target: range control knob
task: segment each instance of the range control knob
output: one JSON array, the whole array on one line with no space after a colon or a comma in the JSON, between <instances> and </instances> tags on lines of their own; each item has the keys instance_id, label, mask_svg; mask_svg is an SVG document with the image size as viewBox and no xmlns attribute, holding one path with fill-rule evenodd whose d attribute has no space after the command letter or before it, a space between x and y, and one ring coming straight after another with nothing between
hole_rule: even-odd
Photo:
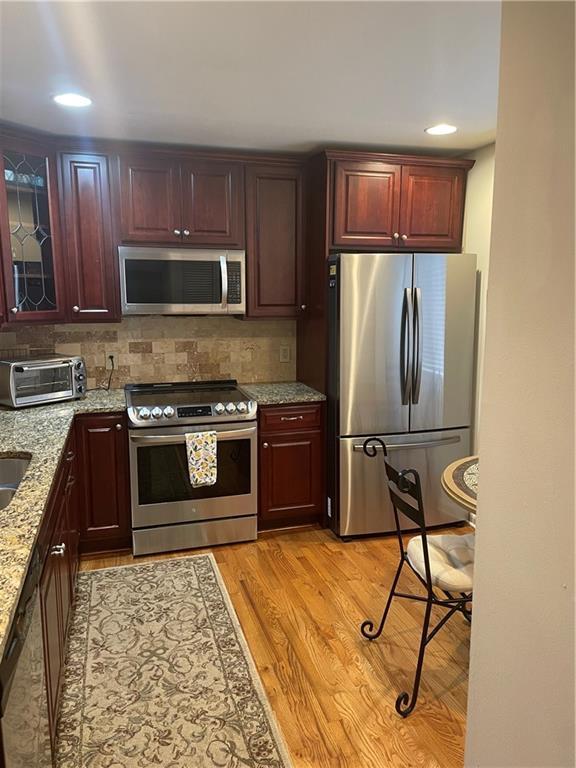
<instances>
[{"instance_id":1,"label":"range control knob","mask_svg":"<svg viewBox=\"0 0 576 768\"><path fill-rule=\"evenodd\" d=\"M138 416L140 419L147 420L149 419L151 414L149 409L145 407L138 409Z\"/></svg>"},{"instance_id":2,"label":"range control knob","mask_svg":"<svg viewBox=\"0 0 576 768\"><path fill-rule=\"evenodd\" d=\"M162 417L163 413L162 409L159 407L154 407L151 412L151 414L154 419L158 419Z\"/></svg>"},{"instance_id":3,"label":"range control knob","mask_svg":"<svg viewBox=\"0 0 576 768\"><path fill-rule=\"evenodd\" d=\"M81 382L85 379L84 375L80 373L78 374L76 374L75 377L76 381Z\"/></svg>"},{"instance_id":4,"label":"range control knob","mask_svg":"<svg viewBox=\"0 0 576 768\"><path fill-rule=\"evenodd\" d=\"M175 415L175 411L173 407L171 406L166 406L163 411L163 415L167 418L171 418Z\"/></svg>"},{"instance_id":5,"label":"range control knob","mask_svg":"<svg viewBox=\"0 0 576 768\"><path fill-rule=\"evenodd\" d=\"M219 402L214 407L214 411L216 414L220 414L224 413L225 409L225 407L223 403Z\"/></svg>"},{"instance_id":6,"label":"range control knob","mask_svg":"<svg viewBox=\"0 0 576 768\"><path fill-rule=\"evenodd\" d=\"M235 412L236 410L236 406L234 403L230 402L226 405L226 409L227 413L231 414Z\"/></svg>"},{"instance_id":7,"label":"range control knob","mask_svg":"<svg viewBox=\"0 0 576 768\"><path fill-rule=\"evenodd\" d=\"M244 402L239 402L237 405L237 411L240 413L246 413L247 411L247 404Z\"/></svg>"}]
</instances>

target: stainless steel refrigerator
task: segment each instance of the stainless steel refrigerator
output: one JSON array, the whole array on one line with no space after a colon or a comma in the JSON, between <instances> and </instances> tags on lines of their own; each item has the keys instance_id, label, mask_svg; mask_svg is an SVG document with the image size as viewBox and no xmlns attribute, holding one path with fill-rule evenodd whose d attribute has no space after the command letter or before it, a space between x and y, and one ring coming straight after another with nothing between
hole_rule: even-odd
<instances>
[{"instance_id":1,"label":"stainless steel refrigerator","mask_svg":"<svg viewBox=\"0 0 576 768\"><path fill-rule=\"evenodd\" d=\"M398 468L415 468L420 473L428 523L435 526L465 519L465 513L441 490L441 472L451 461L471 453L470 425L472 419L476 289L476 257L470 254L396 253L339 254L330 259L328 280L329 338L328 431L329 435L328 514L332 528L341 537L394 531L394 520L382 462L363 454L363 442L367 436L378 436L386 443L392 463Z\"/></svg>"}]
</instances>

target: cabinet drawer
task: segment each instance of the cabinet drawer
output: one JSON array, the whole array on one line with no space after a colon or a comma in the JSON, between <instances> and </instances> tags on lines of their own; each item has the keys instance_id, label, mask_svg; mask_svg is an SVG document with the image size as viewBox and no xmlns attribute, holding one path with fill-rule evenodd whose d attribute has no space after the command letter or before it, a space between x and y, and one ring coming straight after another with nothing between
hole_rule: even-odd
<instances>
[{"instance_id":1,"label":"cabinet drawer","mask_svg":"<svg viewBox=\"0 0 576 768\"><path fill-rule=\"evenodd\" d=\"M260 432L264 433L307 429L320 427L322 419L322 403L312 403L312 404L288 406L265 406L260 409Z\"/></svg>"}]
</instances>

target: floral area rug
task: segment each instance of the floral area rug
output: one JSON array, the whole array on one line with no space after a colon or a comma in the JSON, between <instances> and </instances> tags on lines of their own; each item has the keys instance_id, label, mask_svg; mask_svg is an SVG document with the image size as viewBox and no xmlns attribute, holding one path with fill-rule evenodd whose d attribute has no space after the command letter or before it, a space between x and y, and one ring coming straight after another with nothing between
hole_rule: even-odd
<instances>
[{"instance_id":1,"label":"floral area rug","mask_svg":"<svg viewBox=\"0 0 576 768\"><path fill-rule=\"evenodd\" d=\"M200 555L149 564L106 569L79 574L75 615L72 623L58 732L57 768L291 768L289 759L228 594L212 555Z\"/></svg>"}]
</instances>

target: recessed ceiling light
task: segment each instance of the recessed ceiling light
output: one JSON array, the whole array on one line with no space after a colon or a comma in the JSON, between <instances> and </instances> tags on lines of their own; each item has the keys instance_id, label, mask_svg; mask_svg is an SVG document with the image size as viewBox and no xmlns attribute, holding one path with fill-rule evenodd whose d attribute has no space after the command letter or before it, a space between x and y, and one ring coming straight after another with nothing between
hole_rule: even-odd
<instances>
[{"instance_id":1,"label":"recessed ceiling light","mask_svg":"<svg viewBox=\"0 0 576 768\"><path fill-rule=\"evenodd\" d=\"M77 108L90 106L92 103L91 99L82 95L74 93L66 93L53 96L53 100L59 105L67 107L73 107Z\"/></svg>"},{"instance_id":2,"label":"recessed ceiling light","mask_svg":"<svg viewBox=\"0 0 576 768\"><path fill-rule=\"evenodd\" d=\"M442 123L425 129L425 132L431 135L446 135L454 133L457 131L457 127L444 123Z\"/></svg>"}]
</instances>

